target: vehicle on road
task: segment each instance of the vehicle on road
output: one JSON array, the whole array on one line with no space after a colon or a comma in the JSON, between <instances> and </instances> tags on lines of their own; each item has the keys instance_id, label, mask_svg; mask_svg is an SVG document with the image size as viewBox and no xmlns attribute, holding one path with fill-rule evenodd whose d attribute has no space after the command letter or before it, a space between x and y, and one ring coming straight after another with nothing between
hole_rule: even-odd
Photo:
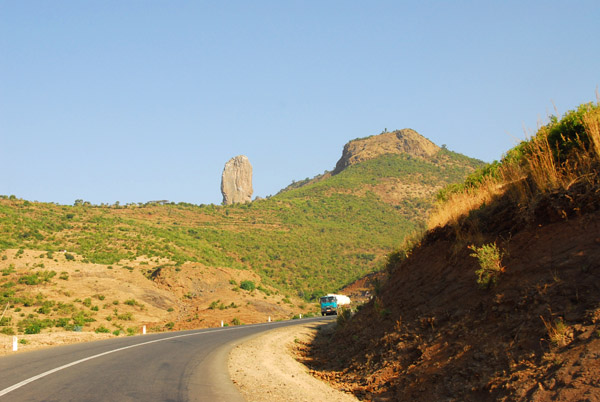
<instances>
[{"instance_id":1,"label":"vehicle on road","mask_svg":"<svg viewBox=\"0 0 600 402\"><path fill-rule=\"evenodd\" d=\"M339 310L340 310L345 306L349 307L350 303L350 298L344 295L329 294L320 298L321 312L322 316L329 315L337 315Z\"/></svg>"}]
</instances>

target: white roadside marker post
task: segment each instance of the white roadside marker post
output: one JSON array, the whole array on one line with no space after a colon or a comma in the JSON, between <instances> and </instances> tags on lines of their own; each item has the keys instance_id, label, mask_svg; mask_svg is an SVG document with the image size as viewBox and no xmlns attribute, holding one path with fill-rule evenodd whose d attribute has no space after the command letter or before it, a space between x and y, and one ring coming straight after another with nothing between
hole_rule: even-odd
<instances>
[{"instance_id":1,"label":"white roadside marker post","mask_svg":"<svg viewBox=\"0 0 600 402\"><path fill-rule=\"evenodd\" d=\"M299 318L302 319L302 314L299 314Z\"/></svg>"},{"instance_id":2,"label":"white roadside marker post","mask_svg":"<svg viewBox=\"0 0 600 402\"><path fill-rule=\"evenodd\" d=\"M17 336L13 336L13 351L17 351L18 349L18 343Z\"/></svg>"},{"instance_id":3,"label":"white roadside marker post","mask_svg":"<svg viewBox=\"0 0 600 402\"><path fill-rule=\"evenodd\" d=\"M270 324L271 320L271 316L268 316L268 321Z\"/></svg>"},{"instance_id":4,"label":"white roadside marker post","mask_svg":"<svg viewBox=\"0 0 600 402\"><path fill-rule=\"evenodd\" d=\"M221 323L221 327L224 327L224 323L222 319Z\"/></svg>"},{"instance_id":5,"label":"white roadside marker post","mask_svg":"<svg viewBox=\"0 0 600 402\"><path fill-rule=\"evenodd\" d=\"M142 332L145 336L146 332L146 325L144 325L142 329Z\"/></svg>"}]
</instances>

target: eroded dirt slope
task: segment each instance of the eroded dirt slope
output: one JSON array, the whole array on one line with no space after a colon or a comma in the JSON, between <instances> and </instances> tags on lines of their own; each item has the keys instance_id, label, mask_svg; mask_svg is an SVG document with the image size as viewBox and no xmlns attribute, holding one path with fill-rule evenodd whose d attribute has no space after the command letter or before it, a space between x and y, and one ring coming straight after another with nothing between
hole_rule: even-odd
<instances>
[{"instance_id":1,"label":"eroded dirt slope","mask_svg":"<svg viewBox=\"0 0 600 402\"><path fill-rule=\"evenodd\" d=\"M481 233L481 243L496 242L505 255L502 261L505 268L495 287L484 289L476 284L477 260L470 255L471 251L448 228L430 232L411 257L392 270L386 285L353 319L347 322L332 337L320 336L306 360L316 376L330 381L341 388L350 389L362 400L409 400L430 401L445 400L600 401L600 214L596 212L566 220L545 218L546 223L530 223L510 237L502 227L515 222L503 222L501 214L488 233Z\"/></svg>"}]
</instances>

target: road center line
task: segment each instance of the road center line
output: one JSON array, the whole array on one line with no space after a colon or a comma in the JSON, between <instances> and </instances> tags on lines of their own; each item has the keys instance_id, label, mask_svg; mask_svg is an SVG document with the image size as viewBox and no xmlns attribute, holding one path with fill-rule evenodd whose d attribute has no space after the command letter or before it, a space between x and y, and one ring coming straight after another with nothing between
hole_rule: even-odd
<instances>
[{"instance_id":1,"label":"road center line","mask_svg":"<svg viewBox=\"0 0 600 402\"><path fill-rule=\"evenodd\" d=\"M0 397L5 395L34 381L59 371L93 359L117 352L141 346L164 341L179 338L191 336L207 334L229 330L242 329L244 326L224 329L218 329L211 331L206 331L188 334L185 334L168 337L123 347L108 351L88 357L75 361L53 369L47 371L20 382L2 390L0 390ZM268 324L258 324L257 326L270 325Z\"/></svg>"}]
</instances>

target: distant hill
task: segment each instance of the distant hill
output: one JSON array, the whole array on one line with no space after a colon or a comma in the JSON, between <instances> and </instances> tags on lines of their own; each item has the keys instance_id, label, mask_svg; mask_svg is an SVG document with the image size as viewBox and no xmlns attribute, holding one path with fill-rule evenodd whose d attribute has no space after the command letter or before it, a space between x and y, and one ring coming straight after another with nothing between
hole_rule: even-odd
<instances>
[{"instance_id":1,"label":"distant hill","mask_svg":"<svg viewBox=\"0 0 600 402\"><path fill-rule=\"evenodd\" d=\"M404 155L422 158L430 158L434 156L439 152L440 148L432 142L411 129L404 129L391 132L385 132L379 135L351 141L345 145L342 156L338 162L332 174L337 174L350 166L388 154Z\"/></svg>"},{"instance_id":2,"label":"distant hill","mask_svg":"<svg viewBox=\"0 0 600 402\"><path fill-rule=\"evenodd\" d=\"M0 199L0 250L9 250L12 257L20 249L50 253L64 250L76 256L78 263L127 268L148 278L158 286L166 278L176 278L182 267L190 279L181 286L169 281L165 286L181 288L181 295L195 295L193 272L202 277L202 271L220 269L250 270L256 276L255 285L280 292L288 302L300 305L321 295L335 290L384 266L389 253L401 245L406 235L423 227L437 191L450 183L459 182L483 163L436 146L410 129L350 142L344 149L344 155L334 174L327 174L289 187L275 196L250 203L223 206L160 202L140 204L94 206L80 199L73 206L33 202L5 196ZM17 284L14 297L26 288L17 281L33 267L15 266L16 270L6 277ZM200 298L193 296L177 299L186 311L195 311L200 300L206 300L207 293ZM427 144L427 153L418 147L406 148L388 146L408 136L416 143ZM201 314L197 313L185 319L202 320ZM58 283L68 287L69 281Z\"/></svg>"},{"instance_id":3,"label":"distant hill","mask_svg":"<svg viewBox=\"0 0 600 402\"><path fill-rule=\"evenodd\" d=\"M291 184L279 193L276 198L282 199L291 198L325 198L333 194L350 194L362 198L371 193L381 202L394 206L404 217L417 224L423 223L434 200L434 195L449 184L461 182L465 176L486 165L483 162L439 147L413 130L405 129L354 140L345 145L343 153L334 170L313 178Z\"/></svg>"}]
</instances>

